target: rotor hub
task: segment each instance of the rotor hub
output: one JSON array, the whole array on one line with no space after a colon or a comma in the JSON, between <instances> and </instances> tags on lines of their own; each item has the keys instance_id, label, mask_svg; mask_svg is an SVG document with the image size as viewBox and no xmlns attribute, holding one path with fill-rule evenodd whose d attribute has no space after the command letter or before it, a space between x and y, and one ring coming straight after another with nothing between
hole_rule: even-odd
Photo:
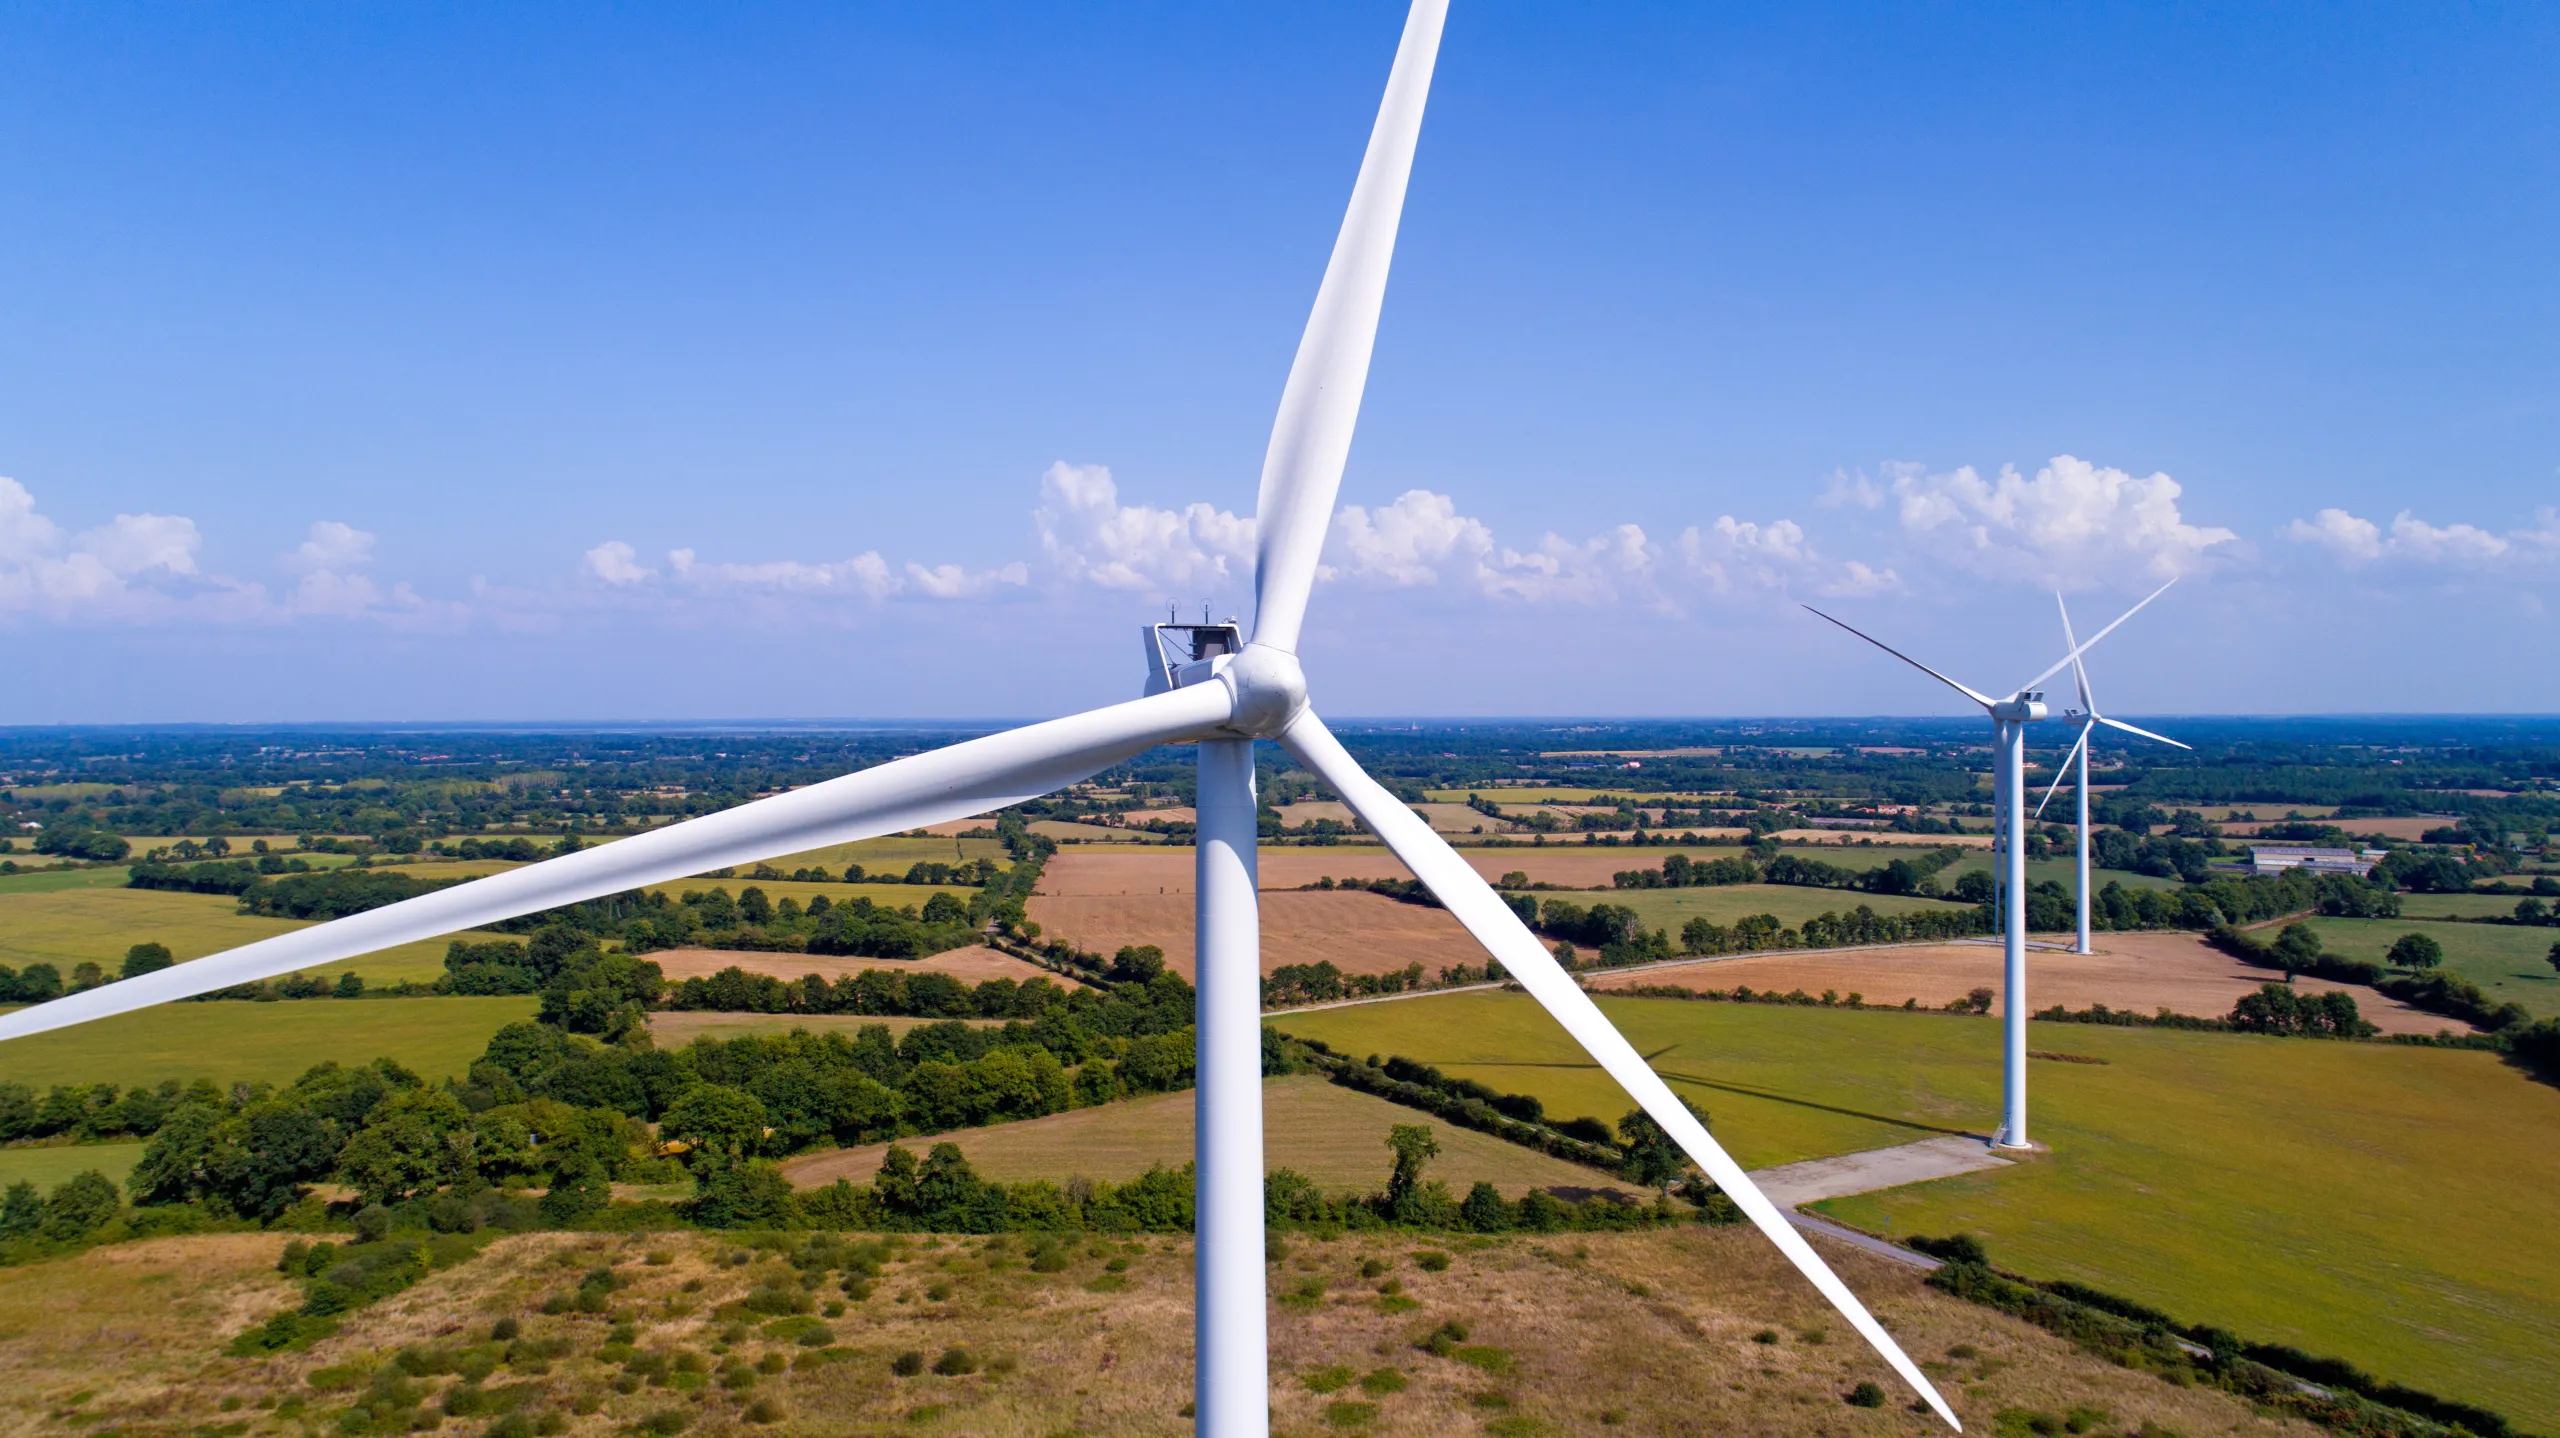
<instances>
[{"instance_id":1,"label":"rotor hub","mask_svg":"<svg viewBox=\"0 0 2560 1438\"><path fill-rule=\"evenodd\" d=\"M1302 666L1293 653L1256 641L1246 645L1238 656L1217 671L1217 681L1227 685L1234 697L1234 713L1224 728L1240 735L1275 739L1307 705L1307 688Z\"/></svg>"}]
</instances>

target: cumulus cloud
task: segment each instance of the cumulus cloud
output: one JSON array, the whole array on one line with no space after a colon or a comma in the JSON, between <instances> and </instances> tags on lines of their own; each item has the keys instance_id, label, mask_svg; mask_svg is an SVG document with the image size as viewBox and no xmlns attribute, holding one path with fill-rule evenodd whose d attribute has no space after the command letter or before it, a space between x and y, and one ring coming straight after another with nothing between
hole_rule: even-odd
<instances>
[{"instance_id":1,"label":"cumulus cloud","mask_svg":"<svg viewBox=\"0 0 2560 1438\"><path fill-rule=\"evenodd\" d=\"M1707 528L1691 527L1677 541L1685 570L1715 594L1732 594L1753 589L1810 593L1831 597L1872 595L1902 588L1900 577L1891 567L1879 569L1859 560L1832 561L1817 552L1798 523L1782 518L1763 525L1724 515Z\"/></svg>"},{"instance_id":2,"label":"cumulus cloud","mask_svg":"<svg viewBox=\"0 0 2560 1438\"><path fill-rule=\"evenodd\" d=\"M1435 587L1448 592L1536 603L1595 604L1626 597L1653 600L1661 551L1638 525L1619 525L1588 540L1575 541L1550 533L1526 550L1501 545L1483 520L1459 513L1453 497L1416 488L1381 507L1346 506L1335 512L1318 572L1318 580L1387 588Z\"/></svg>"},{"instance_id":3,"label":"cumulus cloud","mask_svg":"<svg viewBox=\"0 0 2560 1438\"><path fill-rule=\"evenodd\" d=\"M2233 530L2189 523L2180 511L2181 486L2164 472L2142 477L2061 454L2029 478L2008 465L1988 480L1970 466L1937 475L1911 464L1888 466L1890 496L1905 538L1927 543L1936 556L1969 572L2063 589L2164 580L2198 572L2216 548L2236 541ZM1833 493L1858 503L1861 490L1835 481Z\"/></svg>"},{"instance_id":4,"label":"cumulus cloud","mask_svg":"<svg viewBox=\"0 0 2560 1438\"><path fill-rule=\"evenodd\" d=\"M1039 505L1033 515L1044 553L1063 579L1118 590L1187 592L1214 588L1251 575L1255 540L1255 521L1201 502L1176 510L1120 504L1111 471L1100 465L1077 466L1059 460L1042 474Z\"/></svg>"},{"instance_id":5,"label":"cumulus cloud","mask_svg":"<svg viewBox=\"0 0 2560 1438\"><path fill-rule=\"evenodd\" d=\"M607 584L620 586L640 583L654 576L655 570L638 564L634 547L625 541L614 540L602 543L586 551L584 556L587 574Z\"/></svg>"},{"instance_id":6,"label":"cumulus cloud","mask_svg":"<svg viewBox=\"0 0 2560 1438\"><path fill-rule=\"evenodd\" d=\"M66 539L61 526L39 511L33 494L15 479L0 476L0 613L41 613L57 619L137 620L172 612L188 597L188 587L163 588L171 580L196 580L201 537L191 518L154 514L119 514L110 522ZM222 592L237 587L218 580L191 587Z\"/></svg>"},{"instance_id":7,"label":"cumulus cloud","mask_svg":"<svg viewBox=\"0 0 2560 1438\"><path fill-rule=\"evenodd\" d=\"M2436 526L2403 509L2391 521L2387 533L2381 525L2340 508L2322 508L2310 520L2294 520L2282 531L2288 539L2325 551L2353 567L2389 561L2452 571L2511 571L2544 567L2560 557L2560 512L2548 507L2539 510L2535 527L2497 533L2465 522Z\"/></svg>"}]
</instances>

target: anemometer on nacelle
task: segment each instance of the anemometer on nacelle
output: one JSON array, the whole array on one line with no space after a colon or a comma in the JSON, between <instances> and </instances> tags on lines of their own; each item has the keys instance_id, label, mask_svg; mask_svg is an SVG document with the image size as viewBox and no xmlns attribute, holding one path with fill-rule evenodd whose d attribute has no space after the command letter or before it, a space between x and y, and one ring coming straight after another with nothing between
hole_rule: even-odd
<instances>
[{"instance_id":1,"label":"anemometer on nacelle","mask_svg":"<svg viewBox=\"0 0 2560 1438\"><path fill-rule=\"evenodd\" d=\"M1151 696L1205 681L1243 649L1240 627L1233 617L1214 623L1210 618L1210 607L1204 601L1200 623L1180 623L1170 605L1166 622L1142 626L1142 640L1148 671L1144 694Z\"/></svg>"}]
</instances>

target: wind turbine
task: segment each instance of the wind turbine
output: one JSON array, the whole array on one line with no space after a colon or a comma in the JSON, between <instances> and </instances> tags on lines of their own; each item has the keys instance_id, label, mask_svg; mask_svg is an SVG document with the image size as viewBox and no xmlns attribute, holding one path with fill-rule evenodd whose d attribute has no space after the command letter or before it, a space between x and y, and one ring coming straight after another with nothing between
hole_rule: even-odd
<instances>
[{"instance_id":1,"label":"wind turbine","mask_svg":"<svg viewBox=\"0 0 2560 1438\"><path fill-rule=\"evenodd\" d=\"M2093 727L2104 725L2182 749L2193 747L2096 712L2087 677L2075 644L2072 662L2079 707L2075 714L2080 733L2035 812L2038 819L2072 769L2076 756L2078 777L2076 901L2077 911L2077 952L2083 955L2093 953L2091 934L2089 775L2089 743ZM2062 594L2055 593L2067 644L2073 644L2072 627ZM2151 598L2169 587L2166 583ZM2134 608L2149 602L2149 596Z\"/></svg>"},{"instance_id":2,"label":"wind turbine","mask_svg":"<svg viewBox=\"0 0 2560 1438\"><path fill-rule=\"evenodd\" d=\"M1281 399L1259 486L1255 622L1249 643L1233 626L1150 626L1150 674L1143 698L958 744L0 1016L3 1041L705 871L986 813L1073 784L1163 743L1198 742L1197 1418L1200 1431L1226 1438L1267 1433L1268 1405L1254 741L1271 738L1323 778L1461 923L1683 1149L1948 1424L1961 1425L1925 1376L1487 883L1423 821L1364 772L1310 707L1298 652L1303 618L1360 406L1412 158L1445 16L1446 0L1413 3L1349 205ZM1174 664L1163 651L1168 630L1190 630L1191 652Z\"/></svg>"},{"instance_id":3,"label":"wind turbine","mask_svg":"<svg viewBox=\"0 0 2560 1438\"><path fill-rule=\"evenodd\" d=\"M1997 881L2004 901L1999 907L2004 939L2004 1088L2002 1125L1992 1138L1993 1147L2028 1149L2025 1088L2026 1040L2024 857L2022 838L2024 811L2023 757L2025 725L2047 718L2049 712L2037 684L2069 665L2157 595L2157 591L2005 698L1996 699L1955 680L1812 606L1804 606L1811 612L1942 682L1983 707L1995 728L1995 821L2005 839L1998 851Z\"/></svg>"}]
</instances>

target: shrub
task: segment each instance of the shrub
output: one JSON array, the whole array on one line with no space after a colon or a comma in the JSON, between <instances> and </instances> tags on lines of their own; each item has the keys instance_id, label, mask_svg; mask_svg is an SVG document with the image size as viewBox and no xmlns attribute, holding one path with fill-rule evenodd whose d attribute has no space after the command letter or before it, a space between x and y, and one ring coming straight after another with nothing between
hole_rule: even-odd
<instances>
[{"instance_id":1,"label":"shrub","mask_svg":"<svg viewBox=\"0 0 2560 1438\"><path fill-rule=\"evenodd\" d=\"M973 1355L965 1348L955 1347L944 1350L933 1366L933 1371L940 1376L964 1376L978 1371L979 1364Z\"/></svg>"},{"instance_id":2,"label":"shrub","mask_svg":"<svg viewBox=\"0 0 2560 1438\"><path fill-rule=\"evenodd\" d=\"M1914 1236L1906 1240L1907 1246L1921 1253L1953 1263L1983 1264L1988 1262L1987 1253L1981 1241L1972 1235L1960 1233L1944 1238Z\"/></svg>"},{"instance_id":3,"label":"shrub","mask_svg":"<svg viewBox=\"0 0 2560 1438\"><path fill-rule=\"evenodd\" d=\"M1884 1390L1877 1384L1871 1381L1862 1381L1844 1396L1844 1401L1851 1406L1866 1408L1880 1408L1884 1405L1886 1397Z\"/></svg>"},{"instance_id":4,"label":"shrub","mask_svg":"<svg viewBox=\"0 0 2560 1438\"><path fill-rule=\"evenodd\" d=\"M1448 1252L1437 1250L1421 1250L1412 1255L1417 1265L1425 1271L1434 1273L1446 1271L1450 1267L1452 1259Z\"/></svg>"},{"instance_id":5,"label":"shrub","mask_svg":"<svg viewBox=\"0 0 2560 1438\"><path fill-rule=\"evenodd\" d=\"M913 1377L922 1374L926 1367L926 1359L922 1353L911 1350L900 1353L892 1360L891 1367L893 1374L900 1377Z\"/></svg>"},{"instance_id":6,"label":"shrub","mask_svg":"<svg viewBox=\"0 0 2560 1438\"><path fill-rule=\"evenodd\" d=\"M1410 1385L1407 1376L1399 1370L1392 1368L1382 1368L1364 1375L1360 1380L1361 1390L1372 1396L1383 1396L1403 1391Z\"/></svg>"}]
</instances>

